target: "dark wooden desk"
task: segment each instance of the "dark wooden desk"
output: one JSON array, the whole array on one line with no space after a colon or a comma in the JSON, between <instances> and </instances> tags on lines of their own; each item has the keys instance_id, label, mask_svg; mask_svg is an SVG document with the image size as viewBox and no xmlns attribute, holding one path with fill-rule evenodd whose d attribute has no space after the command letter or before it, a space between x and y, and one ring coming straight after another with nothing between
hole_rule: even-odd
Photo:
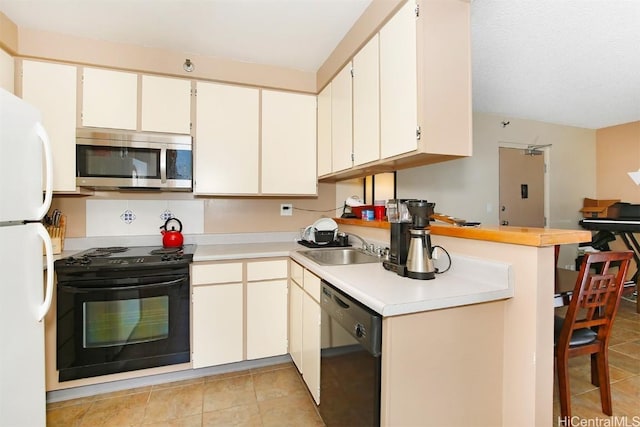
<instances>
[{"instance_id":1,"label":"dark wooden desk","mask_svg":"<svg viewBox=\"0 0 640 427\"><path fill-rule=\"evenodd\" d=\"M619 235L621 239L629 250L633 251L633 255L636 265L636 270L630 281L626 282L624 286L628 287L635 286L636 290L636 298L637 304L636 311L640 314L640 295L638 295L638 283L640 279L640 244L633 233L640 233L640 218L587 218L580 221L579 223L584 229L598 231L604 230Z\"/></svg>"}]
</instances>

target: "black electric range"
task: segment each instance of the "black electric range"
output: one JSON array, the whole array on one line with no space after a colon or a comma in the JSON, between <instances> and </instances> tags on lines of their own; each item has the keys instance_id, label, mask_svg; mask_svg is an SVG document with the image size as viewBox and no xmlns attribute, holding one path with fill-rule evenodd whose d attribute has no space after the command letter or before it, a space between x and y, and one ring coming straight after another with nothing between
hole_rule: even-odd
<instances>
[{"instance_id":1,"label":"black electric range","mask_svg":"<svg viewBox=\"0 0 640 427\"><path fill-rule=\"evenodd\" d=\"M55 261L54 266L57 273L61 274L83 271L88 271L134 269L143 269L188 266L192 261L196 246L192 244L174 248L165 248L161 246L105 247L92 248L62 259Z\"/></svg>"}]
</instances>

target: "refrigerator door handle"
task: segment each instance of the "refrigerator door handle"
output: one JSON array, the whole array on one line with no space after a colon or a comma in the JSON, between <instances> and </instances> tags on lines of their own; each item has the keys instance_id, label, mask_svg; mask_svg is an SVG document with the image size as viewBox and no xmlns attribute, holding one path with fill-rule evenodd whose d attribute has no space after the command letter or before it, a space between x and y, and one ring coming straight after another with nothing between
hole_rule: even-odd
<instances>
[{"instance_id":1,"label":"refrigerator door handle","mask_svg":"<svg viewBox=\"0 0 640 427\"><path fill-rule=\"evenodd\" d=\"M54 273L53 252L51 239L48 233L42 224L38 223L36 225L36 230L43 241L45 246L45 254L47 266L45 298L42 304L38 307L37 314L37 318L38 322L42 322L42 321L49 310L52 302L53 290L54 287L53 278Z\"/></svg>"},{"instance_id":2,"label":"refrigerator door handle","mask_svg":"<svg viewBox=\"0 0 640 427\"><path fill-rule=\"evenodd\" d=\"M53 162L51 144L48 136L42 124L38 122L35 129L37 135L43 144L45 164L45 195L43 203L38 210L36 218L41 219L48 211L51 205L53 188Z\"/></svg>"}]
</instances>

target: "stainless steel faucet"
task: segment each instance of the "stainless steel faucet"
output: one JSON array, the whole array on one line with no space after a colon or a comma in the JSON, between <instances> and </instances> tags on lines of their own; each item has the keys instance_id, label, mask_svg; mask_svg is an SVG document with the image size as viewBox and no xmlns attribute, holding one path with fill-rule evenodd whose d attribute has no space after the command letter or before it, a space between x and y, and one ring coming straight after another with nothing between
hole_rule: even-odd
<instances>
[{"instance_id":1,"label":"stainless steel faucet","mask_svg":"<svg viewBox=\"0 0 640 427\"><path fill-rule=\"evenodd\" d=\"M362 246L361 247L364 251L374 255L378 255L375 252L375 248L373 244L369 244L366 240L359 236L355 234L349 234L349 237L354 237L361 241Z\"/></svg>"}]
</instances>

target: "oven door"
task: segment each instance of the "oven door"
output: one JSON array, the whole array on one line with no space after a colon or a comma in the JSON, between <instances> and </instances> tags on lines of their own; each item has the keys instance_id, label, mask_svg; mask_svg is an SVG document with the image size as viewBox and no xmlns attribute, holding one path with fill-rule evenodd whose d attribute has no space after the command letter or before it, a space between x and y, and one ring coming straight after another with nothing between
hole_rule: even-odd
<instances>
[{"instance_id":1,"label":"oven door","mask_svg":"<svg viewBox=\"0 0 640 427\"><path fill-rule=\"evenodd\" d=\"M159 277L144 277L59 283L57 293L57 365L60 381L82 378L186 362L190 361L189 306L189 274L178 274Z\"/></svg>"}]
</instances>

